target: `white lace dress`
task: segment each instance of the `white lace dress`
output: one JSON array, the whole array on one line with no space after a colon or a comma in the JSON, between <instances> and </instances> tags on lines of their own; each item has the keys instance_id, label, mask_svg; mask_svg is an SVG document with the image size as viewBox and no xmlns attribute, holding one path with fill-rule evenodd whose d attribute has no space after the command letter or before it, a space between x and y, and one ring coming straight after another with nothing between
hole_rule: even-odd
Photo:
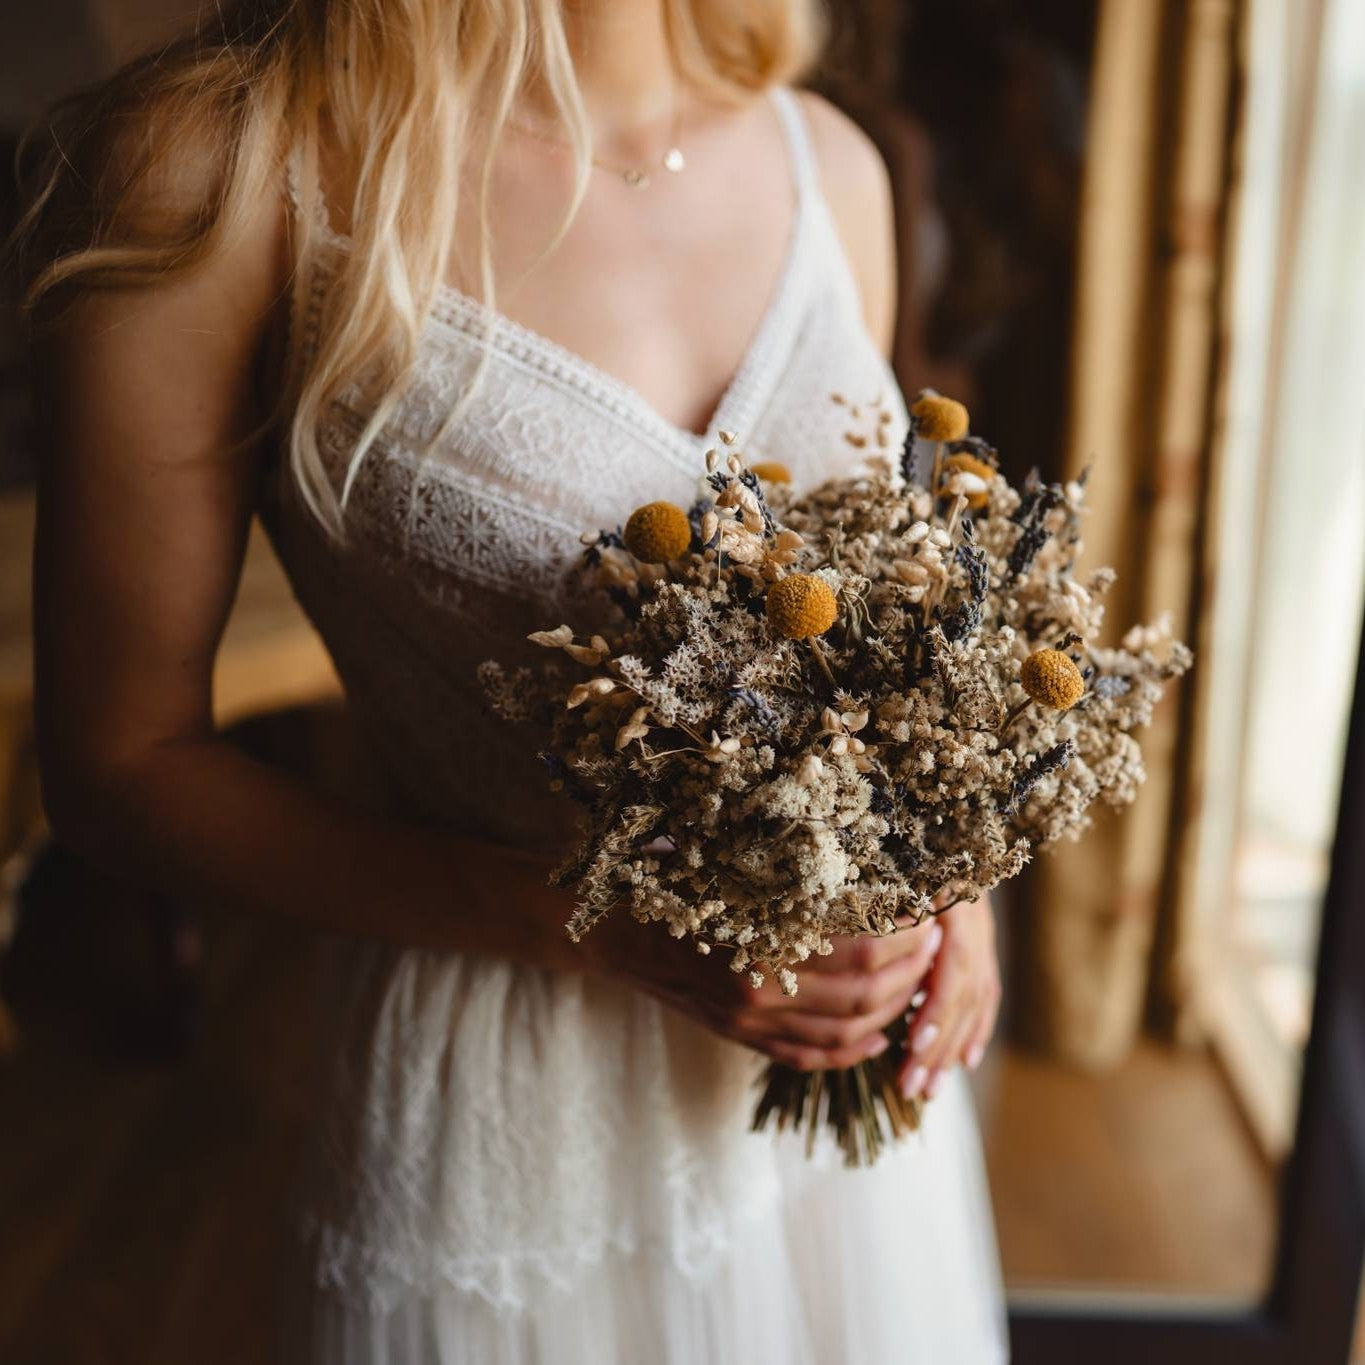
<instances>
[{"instance_id":1,"label":"white lace dress","mask_svg":"<svg viewBox=\"0 0 1365 1365\"><path fill-rule=\"evenodd\" d=\"M762 1060L635 991L494 960L355 943L342 947L286 1292L286 1360L344 1365L646 1365L993 1365L1007 1358L1002 1285L974 1109L964 1071L952 1071L917 1133L868 1171L845 1171L831 1149L807 1162L801 1142L747 1131ZM352 706L402 803L424 819L525 846L562 846L572 814L550 793L526 737L486 717L474 673L481 659L518 657L527 632L561 621L560 582L583 529L618 525L635 505L652 499L693 500L703 452L723 428L741 433L750 456L783 460L806 483L855 458L829 393L888 400L903 425L904 402L861 321L857 289L820 191L797 100L781 89L772 98L785 130L798 194L784 268L746 357L703 438L670 425L631 388L454 290L444 290L424 335L421 381L383 431L352 490L350 547L333 551L280 467L265 483L259 511L299 599L330 648ZM338 480L365 412L358 385L332 408L319 438ZM414 455L486 350L487 367L466 417L425 463ZM312 345L327 293L326 263L312 285L314 306L290 344ZM329 259L350 244L319 221Z\"/></svg>"}]
</instances>

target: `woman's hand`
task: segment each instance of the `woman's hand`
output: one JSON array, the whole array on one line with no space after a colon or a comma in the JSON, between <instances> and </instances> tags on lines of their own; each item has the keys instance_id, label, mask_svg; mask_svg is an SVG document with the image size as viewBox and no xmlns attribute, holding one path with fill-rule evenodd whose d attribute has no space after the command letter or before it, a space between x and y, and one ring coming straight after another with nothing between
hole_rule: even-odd
<instances>
[{"instance_id":1,"label":"woman's hand","mask_svg":"<svg viewBox=\"0 0 1365 1365\"><path fill-rule=\"evenodd\" d=\"M883 1029L907 1011L944 936L936 922L905 923L891 935L836 938L833 954L809 959L798 972L799 993L788 998L771 976L758 988L728 966L729 954L719 950L703 957L691 944L673 939L658 924L641 925L622 909L591 930L579 945L590 971L624 981L684 1013L720 1035L753 1048L776 1061L802 1071L846 1068L880 1054L888 1046Z\"/></svg>"},{"instance_id":2,"label":"woman's hand","mask_svg":"<svg viewBox=\"0 0 1365 1365\"><path fill-rule=\"evenodd\" d=\"M996 950L994 914L988 896L975 902L958 904L935 917L945 934L926 983L927 994L912 1023L908 1051L898 1080L907 1098L922 1094L931 1099L936 1093L946 1070L961 1061L974 1070L979 1063L995 1027L1002 993Z\"/></svg>"}]
</instances>

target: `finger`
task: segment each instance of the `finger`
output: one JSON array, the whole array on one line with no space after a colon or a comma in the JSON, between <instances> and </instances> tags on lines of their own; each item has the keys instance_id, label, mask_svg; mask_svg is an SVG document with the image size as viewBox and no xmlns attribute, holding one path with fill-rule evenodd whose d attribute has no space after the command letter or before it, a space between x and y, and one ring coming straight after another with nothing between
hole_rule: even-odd
<instances>
[{"instance_id":1,"label":"finger","mask_svg":"<svg viewBox=\"0 0 1365 1365\"><path fill-rule=\"evenodd\" d=\"M841 941L833 953L821 958L811 958L802 968L827 973L850 972L873 972L905 957L912 957L924 951L925 943L942 941L942 927L926 920L921 924L908 924L888 934L869 934Z\"/></svg>"},{"instance_id":2,"label":"finger","mask_svg":"<svg viewBox=\"0 0 1365 1365\"><path fill-rule=\"evenodd\" d=\"M833 952L823 956L813 956L801 965L800 971L811 973L831 973L853 970L872 971L898 958L912 955L921 950L926 939L937 930L941 940L942 928L928 919L919 923L909 922L884 935L871 934L836 939Z\"/></svg>"},{"instance_id":3,"label":"finger","mask_svg":"<svg viewBox=\"0 0 1365 1365\"><path fill-rule=\"evenodd\" d=\"M965 964L959 954L947 952L937 956L926 983L927 996L911 1022L906 1055L898 1078L906 1095L920 1093L931 1072L941 1065L942 1043L958 1018L964 1002L962 997L969 983Z\"/></svg>"},{"instance_id":4,"label":"finger","mask_svg":"<svg viewBox=\"0 0 1365 1365\"><path fill-rule=\"evenodd\" d=\"M927 1069L930 1075L955 1061L960 1054L976 1015L978 1003L976 982L965 976L951 985L952 994L942 1010L936 1012L929 1022L937 1028L932 1034L928 1027L911 1029L911 1054L918 1064Z\"/></svg>"},{"instance_id":5,"label":"finger","mask_svg":"<svg viewBox=\"0 0 1365 1365\"><path fill-rule=\"evenodd\" d=\"M884 1052L887 1045L885 1035L876 1035L858 1046L836 1049L823 1049L776 1038L751 1041L748 1045L779 1062L800 1071L845 1069Z\"/></svg>"},{"instance_id":6,"label":"finger","mask_svg":"<svg viewBox=\"0 0 1365 1365\"><path fill-rule=\"evenodd\" d=\"M929 1074L925 1082L923 1093L926 1099L933 1099L938 1092L945 1076L951 1069L959 1064L968 1039L975 1025L980 1009L975 995L970 995L966 1004L945 1037L936 1060L929 1064Z\"/></svg>"},{"instance_id":7,"label":"finger","mask_svg":"<svg viewBox=\"0 0 1365 1365\"><path fill-rule=\"evenodd\" d=\"M1002 991L998 977L992 977L986 984L984 1005L968 1040L963 1057L964 1064L972 1071L978 1068L997 1026Z\"/></svg>"},{"instance_id":8,"label":"finger","mask_svg":"<svg viewBox=\"0 0 1365 1365\"><path fill-rule=\"evenodd\" d=\"M889 1024L904 1014L909 999L915 988L915 983L909 982L879 1008L869 1013L843 1017L794 1011L770 1011L751 1027L752 1035L778 1038L826 1049L841 1049L859 1046L874 1035L881 1035Z\"/></svg>"},{"instance_id":9,"label":"finger","mask_svg":"<svg viewBox=\"0 0 1365 1365\"><path fill-rule=\"evenodd\" d=\"M933 961L926 952L916 957L902 959L873 974L853 973L802 979L797 995L786 997L772 980L756 988L745 978L727 972L724 977L684 983L674 979L653 979L644 987L664 1003L693 1016L709 1028L746 1042L769 1033L782 1033L769 1023L774 1016L789 1013L832 1016L835 1021L874 1015L885 1024L903 1013ZM856 1036L867 1033L866 1024Z\"/></svg>"},{"instance_id":10,"label":"finger","mask_svg":"<svg viewBox=\"0 0 1365 1365\"><path fill-rule=\"evenodd\" d=\"M872 972L851 971L834 974L799 975L797 994L777 1000L760 1000L745 1013L773 1012L785 1010L798 1013L831 1015L841 1017L868 1014L880 1009L891 999L904 996L906 1004L931 968L936 944L930 939L914 955L896 960Z\"/></svg>"},{"instance_id":11,"label":"finger","mask_svg":"<svg viewBox=\"0 0 1365 1365\"><path fill-rule=\"evenodd\" d=\"M901 924L891 933L884 935L866 935L855 940L854 966L864 970L872 970L900 958L914 956L926 951L932 956L938 949L944 936L943 927L934 920L926 918L920 921Z\"/></svg>"},{"instance_id":12,"label":"finger","mask_svg":"<svg viewBox=\"0 0 1365 1365\"><path fill-rule=\"evenodd\" d=\"M903 1096L912 1097L923 1093L932 1075L942 1068L944 1057L938 1042L944 1037L944 1029L953 1027L958 1004L955 997L940 1014L938 1021L933 1021L919 1036L911 1034L911 1046L902 1061L898 1074L898 1080ZM917 1053L913 1049L916 1040L921 1044Z\"/></svg>"}]
</instances>

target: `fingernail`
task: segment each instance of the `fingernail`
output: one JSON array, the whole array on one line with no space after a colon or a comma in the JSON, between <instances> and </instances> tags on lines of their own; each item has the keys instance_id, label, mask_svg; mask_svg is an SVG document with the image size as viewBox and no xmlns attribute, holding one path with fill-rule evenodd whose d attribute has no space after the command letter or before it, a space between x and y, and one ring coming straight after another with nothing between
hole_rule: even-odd
<instances>
[{"instance_id":1,"label":"fingernail","mask_svg":"<svg viewBox=\"0 0 1365 1365\"><path fill-rule=\"evenodd\" d=\"M912 1043L912 1053L919 1054L928 1048L939 1035L940 1029L936 1024L931 1022L923 1025L916 1033Z\"/></svg>"},{"instance_id":2,"label":"fingernail","mask_svg":"<svg viewBox=\"0 0 1365 1365\"><path fill-rule=\"evenodd\" d=\"M933 1099L936 1095L941 1085L944 1073L941 1071L937 1071L929 1082L925 1090L925 1099Z\"/></svg>"},{"instance_id":3,"label":"fingernail","mask_svg":"<svg viewBox=\"0 0 1365 1365\"><path fill-rule=\"evenodd\" d=\"M923 1066L916 1066L903 1084L902 1093L904 1098L911 1099L918 1095L928 1076L928 1069Z\"/></svg>"},{"instance_id":4,"label":"fingernail","mask_svg":"<svg viewBox=\"0 0 1365 1365\"><path fill-rule=\"evenodd\" d=\"M889 1048L890 1039L884 1034L880 1034L869 1046L866 1054L868 1058L873 1058L879 1056Z\"/></svg>"},{"instance_id":5,"label":"fingernail","mask_svg":"<svg viewBox=\"0 0 1365 1365\"><path fill-rule=\"evenodd\" d=\"M979 1066L984 1054L984 1048L979 1044L975 1044L969 1051L966 1057L966 1063L969 1069L974 1070Z\"/></svg>"},{"instance_id":6,"label":"fingernail","mask_svg":"<svg viewBox=\"0 0 1365 1365\"><path fill-rule=\"evenodd\" d=\"M930 956L935 955L942 942L944 931L941 923L935 922L930 931L928 938L928 951Z\"/></svg>"},{"instance_id":7,"label":"fingernail","mask_svg":"<svg viewBox=\"0 0 1365 1365\"><path fill-rule=\"evenodd\" d=\"M912 1010L917 1009L923 1004L928 997L928 992L925 990L920 990L909 1000L909 1005Z\"/></svg>"}]
</instances>

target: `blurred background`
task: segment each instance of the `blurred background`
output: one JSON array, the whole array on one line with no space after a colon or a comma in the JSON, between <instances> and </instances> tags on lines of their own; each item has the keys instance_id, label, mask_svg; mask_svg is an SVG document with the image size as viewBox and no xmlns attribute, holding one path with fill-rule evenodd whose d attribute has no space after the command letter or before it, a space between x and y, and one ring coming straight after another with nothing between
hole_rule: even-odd
<instances>
[{"instance_id":1,"label":"blurred background","mask_svg":"<svg viewBox=\"0 0 1365 1365\"><path fill-rule=\"evenodd\" d=\"M1264 1294L1276 1243L1280 1180L1292 1146L1365 586L1365 8L1358 0L860 0L834 5L834 39L815 83L873 134L893 172L902 270L896 368L907 391L929 384L962 397L1016 479L1034 465L1051 478L1092 470L1087 559L1120 570L1110 610L1118 622L1169 612L1199 661L1143 738L1151 775L1134 811L1033 867L999 902L1007 988L1002 1031L975 1080L1008 1288L1017 1301L1069 1298L1252 1302ZM13 318L0 318L0 1358L10 1363L261 1361L276 1234L301 1112L314 941L298 929L161 901L92 873L46 837L33 762L28 604L33 460ZM256 536L217 672L217 714L236 741L267 760L343 786L354 761L348 721L326 654L295 606L263 537ZM49 0L0 12L0 143L6 151L47 100L177 29L195 0Z\"/></svg>"}]
</instances>

